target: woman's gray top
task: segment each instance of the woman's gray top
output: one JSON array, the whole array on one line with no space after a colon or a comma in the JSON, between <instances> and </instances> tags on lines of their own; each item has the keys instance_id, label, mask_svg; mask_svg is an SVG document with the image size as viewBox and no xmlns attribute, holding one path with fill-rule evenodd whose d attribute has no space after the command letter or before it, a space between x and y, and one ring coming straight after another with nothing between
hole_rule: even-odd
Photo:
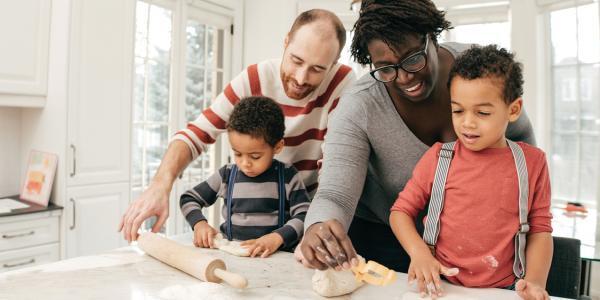
<instances>
[{"instance_id":1,"label":"woman's gray top","mask_svg":"<svg viewBox=\"0 0 600 300\"><path fill-rule=\"evenodd\" d=\"M389 224L390 208L410 177L417 162L429 147L420 140L412 133L396 110L383 84L376 81L367 73L344 93L339 104L328 125L328 130L324 147L324 159L317 192L310 206L305 222L305 230L312 224L336 218L348 229L355 214L362 219L379 223ZM508 139L535 144L532 125L524 112L517 121L509 124L506 135ZM445 42L441 46L451 52L455 57L471 45Z\"/></svg>"}]
</instances>

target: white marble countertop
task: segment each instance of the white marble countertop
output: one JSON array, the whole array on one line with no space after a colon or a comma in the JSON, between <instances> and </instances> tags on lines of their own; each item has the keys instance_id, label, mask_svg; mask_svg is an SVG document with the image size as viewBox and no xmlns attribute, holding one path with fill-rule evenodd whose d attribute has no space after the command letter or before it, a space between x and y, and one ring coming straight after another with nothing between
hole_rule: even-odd
<instances>
[{"instance_id":1,"label":"white marble countertop","mask_svg":"<svg viewBox=\"0 0 600 300\"><path fill-rule=\"evenodd\" d=\"M249 281L248 289L237 290L226 285L203 282L146 255L134 245L97 255L80 257L4 273L0 273L0 299L43 299L47 300L62 299L205 299L323 299L311 290L311 278L314 271L307 269L295 262L291 253L279 252L266 259L235 257L217 250L205 249L196 249L225 260L228 270L244 275ZM363 286L350 295L339 297L334 299L402 299L407 291L416 291L414 287L410 289L406 282L406 274L398 272L398 281L386 287ZM447 296L441 299L472 299L501 300L519 299L515 292L497 289L469 289L444 283ZM191 247L191 234L172 238Z\"/></svg>"}]
</instances>

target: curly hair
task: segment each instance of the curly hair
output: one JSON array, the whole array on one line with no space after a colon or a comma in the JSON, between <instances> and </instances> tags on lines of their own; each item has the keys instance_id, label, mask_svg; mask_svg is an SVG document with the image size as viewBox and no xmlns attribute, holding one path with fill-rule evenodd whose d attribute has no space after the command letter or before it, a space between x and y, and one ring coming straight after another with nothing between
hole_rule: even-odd
<instances>
[{"instance_id":1,"label":"curly hair","mask_svg":"<svg viewBox=\"0 0 600 300\"><path fill-rule=\"evenodd\" d=\"M279 141L283 139L285 128L283 111L275 101L268 97L256 96L243 98L234 108L229 120L227 127L227 132L234 131L250 135L255 138L263 138L270 146L274 147Z\"/></svg>"},{"instance_id":2,"label":"curly hair","mask_svg":"<svg viewBox=\"0 0 600 300\"><path fill-rule=\"evenodd\" d=\"M396 46L404 42L407 35L415 34L422 36L428 33L437 46L437 38L442 31L452 28L450 22L445 19L445 12L438 10L433 2L429 0L363 0L362 3L359 18L353 28L354 34L351 46L351 53L355 61L363 65L371 64L371 59L368 50L368 44L374 40L381 40L391 47Z\"/></svg>"},{"instance_id":3,"label":"curly hair","mask_svg":"<svg viewBox=\"0 0 600 300\"><path fill-rule=\"evenodd\" d=\"M514 60L514 55L505 49L494 45L482 46L473 46L457 58L453 65L449 74L448 83L448 89L454 77L458 76L464 79L471 80L481 78L487 78L498 79L503 82L502 96L505 102L509 104L523 95L523 83L522 64Z\"/></svg>"}]
</instances>

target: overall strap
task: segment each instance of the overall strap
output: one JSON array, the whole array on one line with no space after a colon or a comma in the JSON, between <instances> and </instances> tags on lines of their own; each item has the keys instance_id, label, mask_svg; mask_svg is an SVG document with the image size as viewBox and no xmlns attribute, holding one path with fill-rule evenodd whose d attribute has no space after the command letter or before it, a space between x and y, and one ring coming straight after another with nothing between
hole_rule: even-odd
<instances>
[{"instance_id":1,"label":"overall strap","mask_svg":"<svg viewBox=\"0 0 600 300\"><path fill-rule=\"evenodd\" d=\"M278 228L280 228L284 225L285 219L285 203L286 199L285 182L285 175L284 177L285 171L285 166L282 162L278 161L278 179L279 201L279 209Z\"/></svg>"},{"instance_id":2,"label":"overall strap","mask_svg":"<svg viewBox=\"0 0 600 300\"><path fill-rule=\"evenodd\" d=\"M233 164L229 175L226 194L227 216L227 229L226 227L227 238L230 242L233 239L232 234L232 219L231 221L232 215L233 189L238 170L237 165Z\"/></svg>"},{"instance_id":3,"label":"overall strap","mask_svg":"<svg viewBox=\"0 0 600 300\"><path fill-rule=\"evenodd\" d=\"M428 244L432 250L437 241L439 230L439 219L444 203L444 194L445 184L450 164L454 151L455 142L450 142L448 143L444 143L440 151L432 188L427 217L424 229L423 238L426 244Z\"/></svg>"},{"instance_id":4,"label":"overall strap","mask_svg":"<svg viewBox=\"0 0 600 300\"><path fill-rule=\"evenodd\" d=\"M525 256L526 240L526 236L529 231L528 216L528 195L529 191L528 180L528 172L524 155L520 146L513 141L507 140L508 144L511 149L516 166L519 186L519 228L514 238L515 252L513 267L513 272L517 278L524 278L525 274L526 260Z\"/></svg>"}]
</instances>

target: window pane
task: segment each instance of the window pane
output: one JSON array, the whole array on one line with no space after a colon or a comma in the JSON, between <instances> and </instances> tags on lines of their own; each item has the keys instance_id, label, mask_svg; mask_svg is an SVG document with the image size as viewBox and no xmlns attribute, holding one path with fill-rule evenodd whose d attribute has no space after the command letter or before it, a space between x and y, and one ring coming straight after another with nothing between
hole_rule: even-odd
<instances>
[{"instance_id":1,"label":"window pane","mask_svg":"<svg viewBox=\"0 0 600 300\"><path fill-rule=\"evenodd\" d=\"M481 24L459 25L450 31L451 40L455 42L466 43L472 43L482 45L496 44L503 48L510 49L510 26L508 22L499 22L497 23L485 23Z\"/></svg>"},{"instance_id":2,"label":"window pane","mask_svg":"<svg viewBox=\"0 0 600 300\"><path fill-rule=\"evenodd\" d=\"M551 33L552 47L553 61L555 65L564 64L572 64L577 62L577 27L576 12L575 8L566 9L555 11L550 14L551 24Z\"/></svg>"},{"instance_id":3,"label":"window pane","mask_svg":"<svg viewBox=\"0 0 600 300\"><path fill-rule=\"evenodd\" d=\"M206 75L206 88L205 97L203 105L204 105L203 109L209 106L212 101L216 95L213 93L217 91L216 90L214 86L215 81L214 78L216 74L216 72L212 72L208 71Z\"/></svg>"},{"instance_id":4,"label":"window pane","mask_svg":"<svg viewBox=\"0 0 600 300\"><path fill-rule=\"evenodd\" d=\"M169 77L170 70L169 65L161 61L154 61L152 60L148 62L149 73L148 94L147 115L146 120L151 121L158 121L167 122L169 114L168 112L169 104L169 83L170 75Z\"/></svg>"},{"instance_id":5,"label":"window pane","mask_svg":"<svg viewBox=\"0 0 600 300\"><path fill-rule=\"evenodd\" d=\"M579 45L579 60L584 63L596 63L600 62L600 37L599 12L598 3L592 3L592 4L580 6L577 11L578 15Z\"/></svg>"},{"instance_id":6,"label":"window pane","mask_svg":"<svg viewBox=\"0 0 600 300\"><path fill-rule=\"evenodd\" d=\"M144 185L148 184L150 179L153 177L157 170L163 155L166 150L168 142L168 125L147 125L145 129L145 141L146 157L145 168L146 176L145 180Z\"/></svg>"},{"instance_id":7,"label":"window pane","mask_svg":"<svg viewBox=\"0 0 600 300\"><path fill-rule=\"evenodd\" d=\"M587 202L595 206L598 198L598 178L600 178L600 135L595 136L582 136L581 141L581 161L579 189L579 201Z\"/></svg>"},{"instance_id":8,"label":"window pane","mask_svg":"<svg viewBox=\"0 0 600 300\"><path fill-rule=\"evenodd\" d=\"M598 133L600 133L600 64L593 65L585 65L580 68L580 83L581 115L581 127L582 131L588 131ZM600 152L597 153L600 157Z\"/></svg>"},{"instance_id":9,"label":"window pane","mask_svg":"<svg viewBox=\"0 0 600 300\"><path fill-rule=\"evenodd\" d=\"M195 21L188 21L186 30L187 40L187 64L200 65L204 64L205 38L205 26Z\"/></svg>"},{"instance_id":10,"label":"window pane","mask_svg":"<svg viewBox=\"0 0 600 300\"><path fill-rule=\"evenodd\" d=\"M555 183L552 187L553 197L556 198L571 201L575 200L577 196L577 188L578 184L577 179L577 146L577 135L559 134L553 134L553 153L551 162L552 178L551 182Z\"/></svg>"},{"instance_id":11,"label":"window pane","mask_svg":"<svg viewBox=\"0 0 600 300\"><path fill-rule=\"evenodd\" d=\"M207 67L210 68L214 68L216 67L215 62L215 58L214 58L217 46L215 42L217 33L217 28L213 27L214 26L210 26L208 27L207 36L207 43L208 47L207 52Z\"/></svg>"},{"instance_id":12,"label":"window pane","mask_svg":"<svg viewBox=\"0 0 600 300\"><path fill-rule=\"evenodd\" d=\"M143 140L143 125L133 124L132 147L132 187L142 187L142 170Z\"/></svg>"},{"instance_id":13,"label":"window pane","mask_svg":"<svg viewBox=\"0 0 600 300\"><path fill-rule=\"evenodd\" d=\"M188 67L186 74L186 102L185 109L186 121L191 121L196 119L200 114L204 107L204 69L195 67Z\"/></svg>"},{"instance_id":14,"label":"window pane","mask_svg":"<svg viewBox=\"0 0 600 300\"><path fill-rule=\"evenodd\" d=\"M148 4L141 1L137 1L136 6L136 36L138 35L142 37L147 37L148 34L147 31L148 20L149 6Z\"/></svg>"},{"instance_id":15,"label":"window pane","mask_svg":"<svg viewBox=\"0 0 600 300\"><path fill-rule=\"evenodd\" d=\"M553 119L555 131L577 130L578 126L577 122L578 116L577 87L577 74L576 76L577 66L568 66L566 67L555 67L553 76L554 94L554 114Z\"/></svg>"},{"instance_id":16,"label":"window pane","mask_svg":"<svg viewBox=\"0 0 600 300\"><path fill-rule=\"evenodd\" d=\"M148 38L149 42L149 57L163 61L167 61L169 60L171 44L171 29L172 27L171 12L163 8L156 6L150 6L150 18Z\"/></svg>"},{"instance_id":17,"label":"window pane","mask_svg":"<svg viewBox=\"0 0 600 300\"><path fill-rule=\"evenodd\" d=\"M145 88L145 74L146 76L144 60L145 59L137 58L135 60L135 78L134 97L133 118L134 122L143 121L144 115L144 110Z\"/></svg>"}]
</instances>

